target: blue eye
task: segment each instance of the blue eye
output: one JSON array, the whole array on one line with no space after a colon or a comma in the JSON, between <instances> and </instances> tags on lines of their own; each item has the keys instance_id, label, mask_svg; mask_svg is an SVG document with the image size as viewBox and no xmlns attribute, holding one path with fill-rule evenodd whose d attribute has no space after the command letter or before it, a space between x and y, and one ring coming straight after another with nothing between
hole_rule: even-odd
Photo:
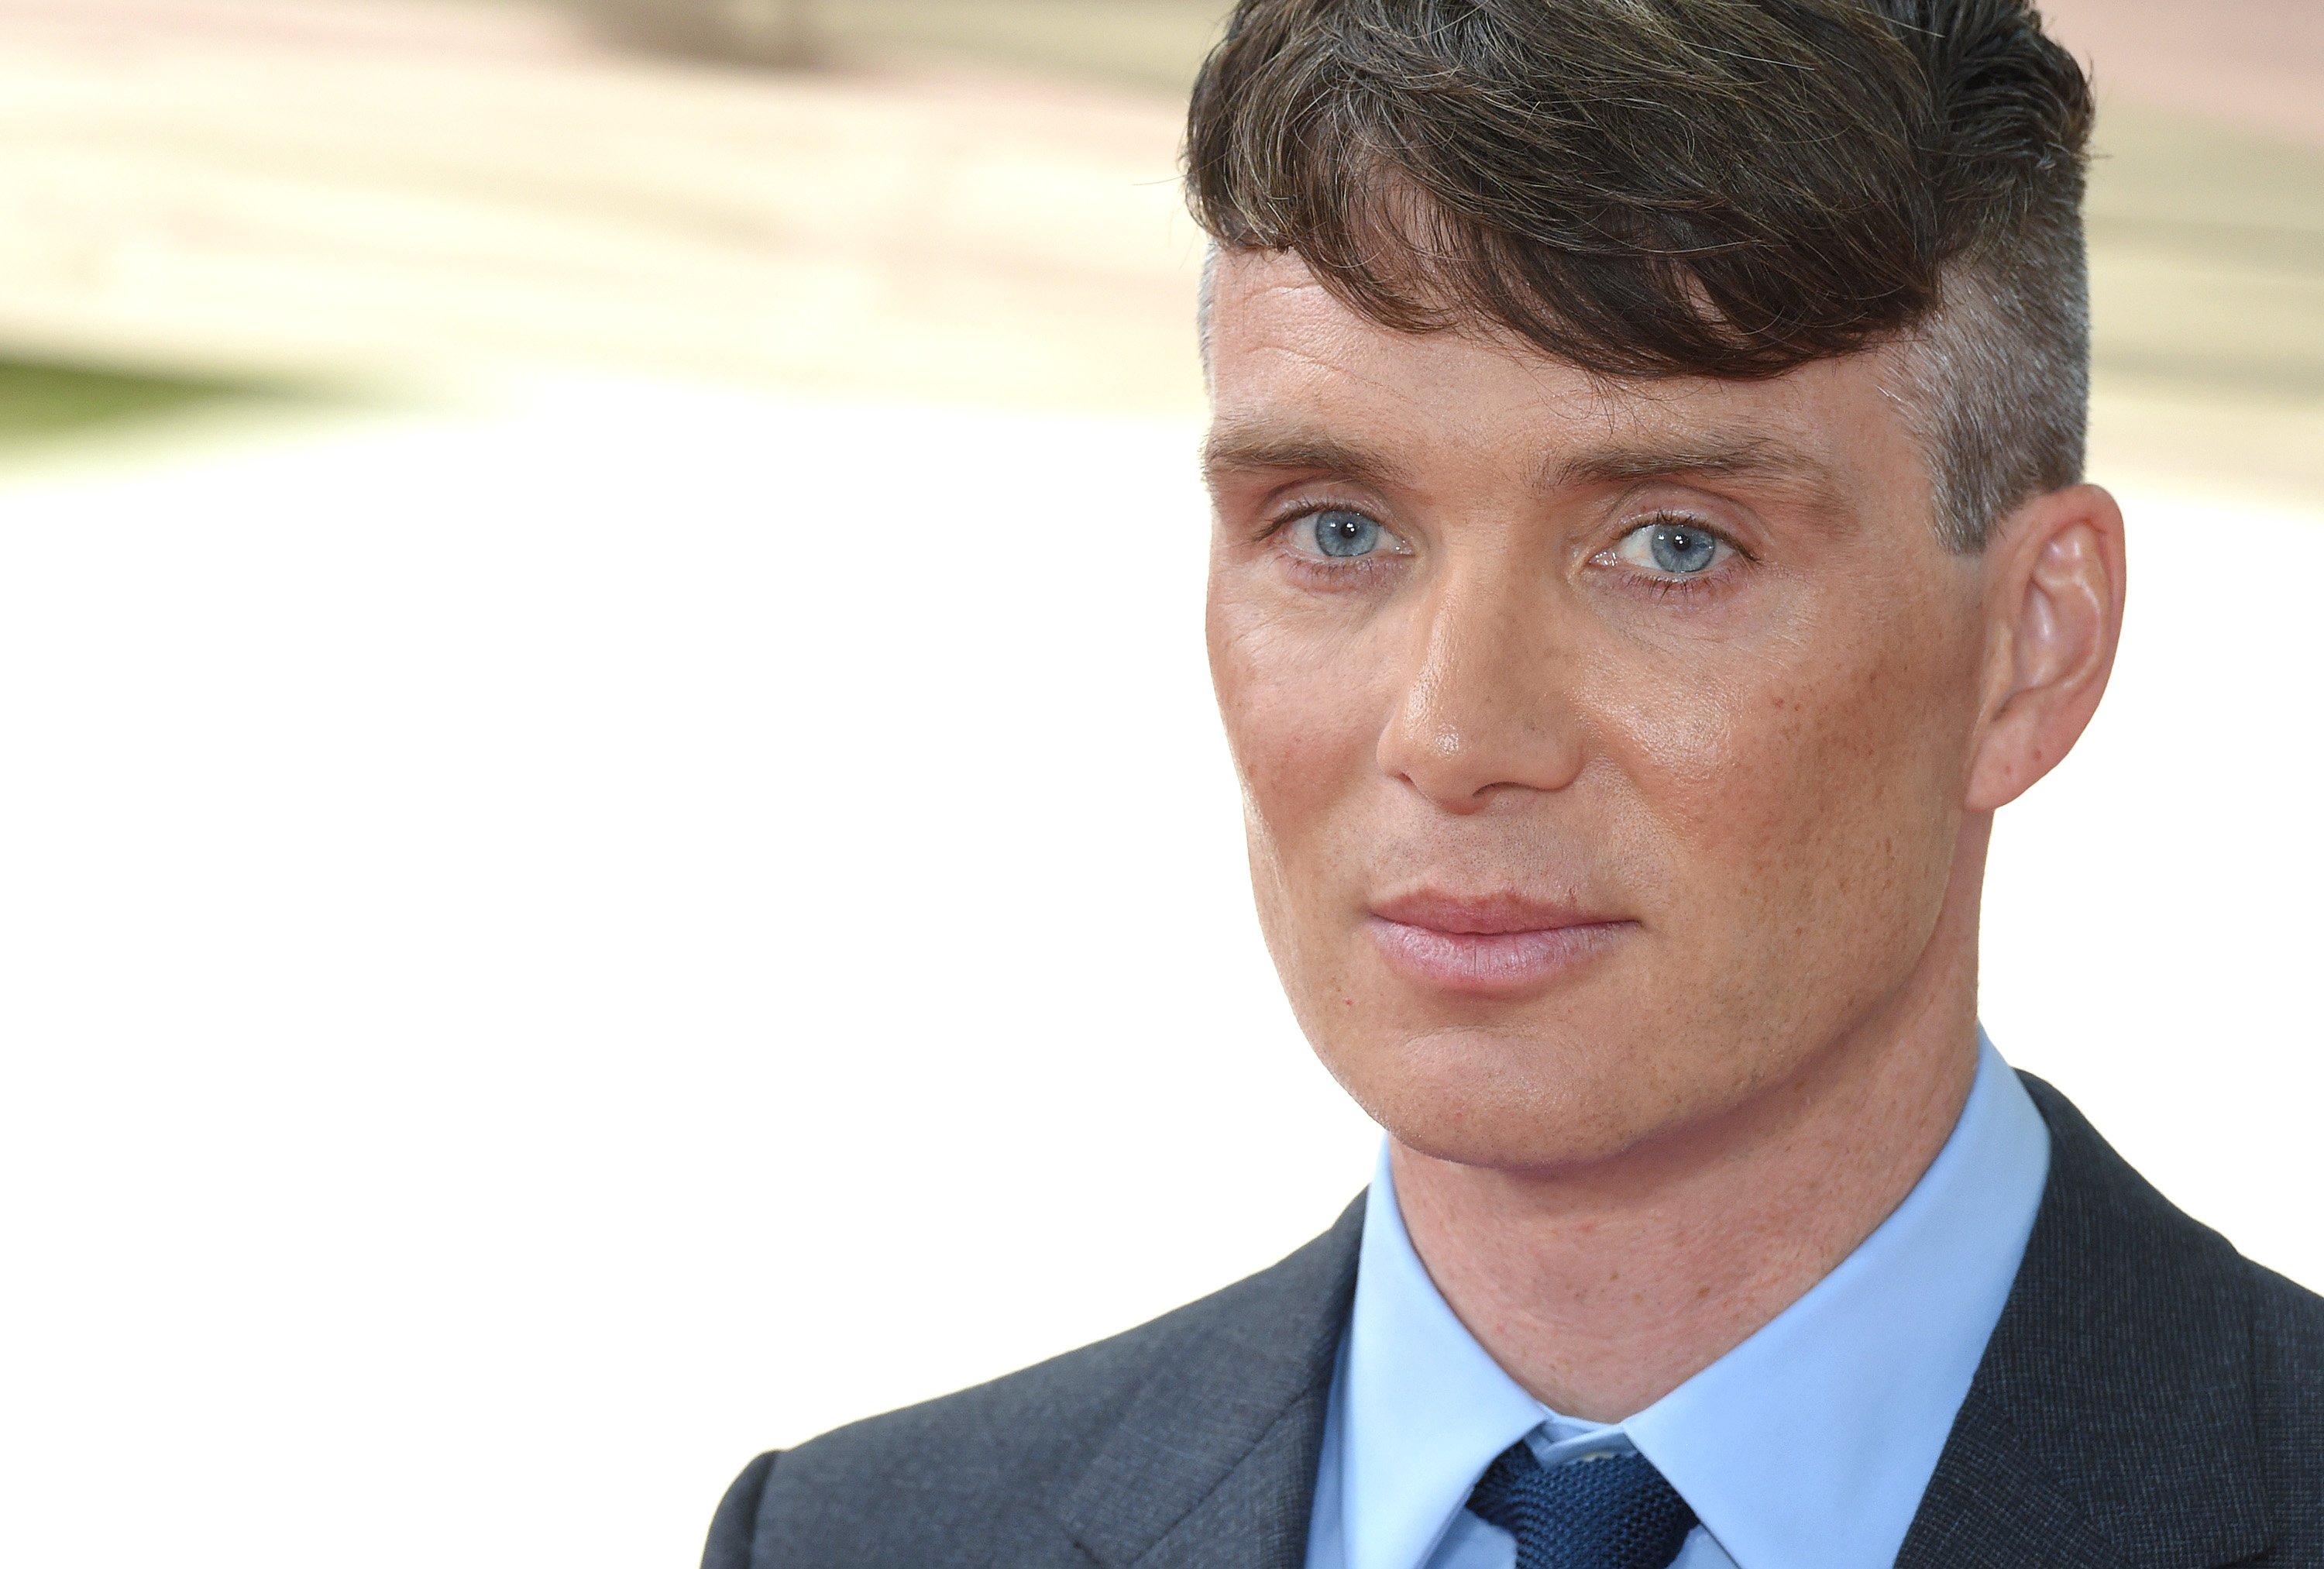
<instances>
[{"instance_id":1,"label":"blue eye","mask_svg":"<svg viewBox=\"0 0 2324 1569\"><path fill-rule=\"evenodd\" d=\"M1699 576L1718 563L1724 550L1732 550L1719 536L1698 525L1676 520L1645 524L1625 536L1614 552L1624 563L1671 577Z\"/></svg>"},{"instance_id":2,"label":"blue eye","mask_svg":"<svg viewBox=\"0 0 2324 1569\"><path fill-rule=\"evenodd\" d=\"M1385 531L1376 521L1352 511L1333 509L1316 512L1303 522L1303 528L1310 532L1316 550L1323 556L1344 558L1364 556L1379 548Z\"/></svg>"}]
</instances>

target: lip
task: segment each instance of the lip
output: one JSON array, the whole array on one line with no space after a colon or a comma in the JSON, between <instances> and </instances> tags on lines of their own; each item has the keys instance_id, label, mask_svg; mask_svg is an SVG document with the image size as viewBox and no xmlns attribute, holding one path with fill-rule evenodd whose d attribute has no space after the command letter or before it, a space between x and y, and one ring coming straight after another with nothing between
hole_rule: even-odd
<instances>
[{"instance_id":1,"label":"lip","mask_svg":"<svg viewBox=\"0 0 2324 1569\"><path fill-rule=\"evenodd\" d=\"M1633 920L1572 905L1509 893L1468 896L1425 891L1380 901L1370 908L1369 924L1373 938L1391 968L1410 978L1445 991L1505 996L1537 989L1576 969L1637 924Z\"/></svg>"}]
</instances>

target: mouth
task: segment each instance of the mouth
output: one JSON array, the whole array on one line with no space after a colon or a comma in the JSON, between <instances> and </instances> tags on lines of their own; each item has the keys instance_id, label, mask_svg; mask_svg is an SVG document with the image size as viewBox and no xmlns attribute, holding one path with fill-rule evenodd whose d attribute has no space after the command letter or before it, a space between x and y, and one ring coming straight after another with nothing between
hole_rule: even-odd
<instances>
[{"instance_id":1,"label":"mouth","mask_svg":"<svg viewBox=\"0 0 2324 1569\"><path fill-rule=\"evenodd\" d=\"M1381 901L1371 907L1368 923L1372 937L1390 968L1408 978L1442 990L1490 995L1509 995L1536 990L1575 970L1637 926L1637 921L1572 905L1538 900L1510 893L1471 897L1422 891Z\"/></svg>"}]
</instances>

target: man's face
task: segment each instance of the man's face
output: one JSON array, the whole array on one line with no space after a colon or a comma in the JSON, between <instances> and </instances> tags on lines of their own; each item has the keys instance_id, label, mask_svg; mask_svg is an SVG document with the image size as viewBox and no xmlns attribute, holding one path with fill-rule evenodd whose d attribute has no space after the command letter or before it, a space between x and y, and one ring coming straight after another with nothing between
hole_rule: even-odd
<instances>
[{"instance_id":1,"label":"man's face","mask_svg":"<svg viewBox=\"0 0 2324 1569\"><path fill-rule=\"evenodd\" d=\"M1720 1116L1875 1024L1921 963L1948 891L1987 651L1978 565L1937 540L1923 454L1905 425L1894 360L1878 354L1816 364L1766 383L1596 383L1572 366L1470 335L1399 335L1353 315L1290 258L1222 256L1213 306L1211 484L1217 506L1207 620L1212 669L1246 796L1252 872L1264 930L1304 1029L1336 1076L1393 1135L1423 1153L1471 1163L1534 1168L1601 1158Z\"/></svg>"}]
</instances>

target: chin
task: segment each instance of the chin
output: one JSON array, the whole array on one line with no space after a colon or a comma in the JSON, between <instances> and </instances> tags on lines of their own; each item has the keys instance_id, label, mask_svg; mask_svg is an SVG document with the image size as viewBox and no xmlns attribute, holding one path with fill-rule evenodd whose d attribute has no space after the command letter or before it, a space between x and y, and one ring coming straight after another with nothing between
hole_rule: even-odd
<instances>
[{"instance_id":1,"label":"chin","mask_svg":"<svg viewBox=\"0 0 2324 1569\"><path fill-rule=\"evenodd\" d=\"M1400 1143L1422 1155L1459 1164L1512 1170L1545 1170L1610 1159L1688 1120L1691 1109L1654 1086L1671 1083L1667 1075L1641 1070L1643 1052L1619 1033L1503 1024L1462 1024L1393 1040L1317 1044L1327 1066L1370 1115Z\"/></svg>"}]
</instances>

